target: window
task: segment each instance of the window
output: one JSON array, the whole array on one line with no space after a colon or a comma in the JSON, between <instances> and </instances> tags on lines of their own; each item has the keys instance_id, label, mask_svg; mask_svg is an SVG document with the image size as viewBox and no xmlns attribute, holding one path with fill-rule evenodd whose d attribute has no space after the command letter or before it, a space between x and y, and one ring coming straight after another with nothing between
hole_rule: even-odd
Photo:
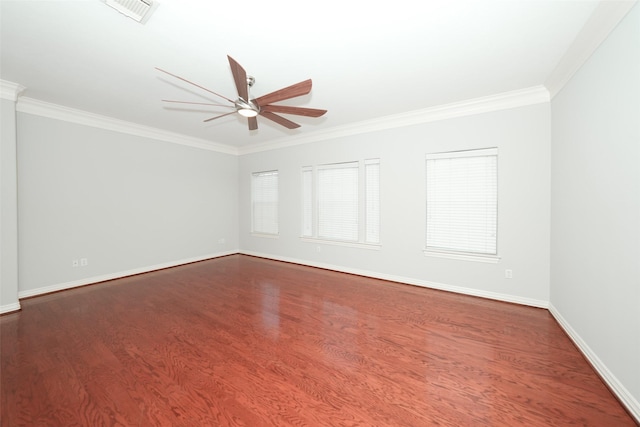
<instances>
[{"instance_id":1,"label":"window","mask_svg":"<svg viewBox=\"0 0 640 427\"><path fill-rule=\"evenodd\" d=\"M497 255L497 148L432 154L426 155L426 251L456 252L484 256Z\"/></svg>"},{"instance_id":2,"label":"window","mask_svg":"<svg viewBox=\"0 0 640 427\"><path fill-rule=\"evenodd\" d=\"M325 165L318 167L317 175L318 183L318 237L323 239L332 240L358 241L358 177L359 173L358 162L331 165Z\"/></svg>"},{"instance_id":3,"label":"window","mask_svg":"<svg viewBox=\"0 0 640 427\"><path fill-rule=\"evenodd\" d=\"M278 227L278 171L261 172L253 173L251 183L252 211L252 233L276 235L279 233Z\"/></svg>"},{"instance_id":4,"label":"window","mask_svg":"<svg viewBox=\"0 0 640 427\"><path fill-rule=\"evenodd\" d=\"M302 167L302 236L329 241L357 243L378 244L380 240L379 230L380 226L379 167L379 159L370 159L362 162L358 161Z\"/></svg>"}]
</instances>

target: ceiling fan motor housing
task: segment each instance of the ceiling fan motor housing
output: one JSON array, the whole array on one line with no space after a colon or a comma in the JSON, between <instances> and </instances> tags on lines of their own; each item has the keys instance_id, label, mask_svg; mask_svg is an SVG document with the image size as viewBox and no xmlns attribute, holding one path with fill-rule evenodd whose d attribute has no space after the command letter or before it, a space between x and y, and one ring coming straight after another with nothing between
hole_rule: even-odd
<instances>
[{"instance_id":1,"label":"ceiling fan motor housing","mask_svg":"<svg viewBox=\"0 0 640 427\"><path fill-rule=\"evenodd\" d=\"M234 103L238 113L245 117L253 117L257 116L260 112L260 108L255 102L251 101L246 101L242 98L238 98Z\"/></svg>"}]
</instances>

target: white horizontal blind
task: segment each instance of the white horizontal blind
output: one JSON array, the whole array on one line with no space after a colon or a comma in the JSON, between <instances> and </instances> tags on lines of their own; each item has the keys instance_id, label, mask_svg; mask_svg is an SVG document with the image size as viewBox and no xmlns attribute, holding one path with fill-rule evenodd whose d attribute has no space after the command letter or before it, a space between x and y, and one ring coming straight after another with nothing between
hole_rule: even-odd
<instances>
[{"instance_id":1,"label":"white horizontal blind","mask_svg":"<svg viewBox=\"0 0 640 427\"><path fill-rule=\"evenodd\" d=\"M251 190L252 200L252 232L256 233L271 234L278 234L278 171L268 171L266 172L258 172L252 174L252 186Z\"/></svg>"},{"instance_id":2,"label":"white horizontal blind","mask_svg":"<svg viewBox=\"0 0 640 427\"><path fill-rule=\"evenodd\" d=\"M380 163L379 159L369 159L365 161L365 243L380 243Z\"/></svg>"},{"instance_id":3,"label":"white horizontal blind","mask_svg":"<svg viewBox=\"0 0 640 427\"><path fill-rule=\"evenodd\" d=\"M433 154L426 155L426 188L427 194L426 245L427 249L497 255L497 148Z\"/></svg>"},{"instance_id":4,"label":"white horizontal blind","mask_svg":"<svg viewBox=\"0 0 640 427\"><path fill-rule=\"evenodd\" d=\"M313 237L313 167L303 167L302 172L302 204L303 202L302 211L302 236L307 237Z\"/></svg>"},{"instance_id":5,"label":"white horizontal blind","mask_svg":"<svg viewBox=\"0 0 640 427\"><path fill-rule=\"evenodd\" d=\"M359 173L358 162L345 163L319 166L317 171L318 183L318 237L333 240L358 241L358 177Z\"/></svg>"}]
</instances>

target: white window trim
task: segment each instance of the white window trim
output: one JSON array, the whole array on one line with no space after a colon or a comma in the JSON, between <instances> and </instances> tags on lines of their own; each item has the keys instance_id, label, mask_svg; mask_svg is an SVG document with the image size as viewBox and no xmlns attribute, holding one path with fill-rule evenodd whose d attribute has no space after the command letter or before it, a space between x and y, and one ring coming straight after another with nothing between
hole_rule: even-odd
<instances>
[{"instance_id":1,"label":"white window trim","mask_svg":"<svg viewBox=\"0 0 640 427\"><path fill-rule=\"evenodd\" d=\"M270 234L264 233L252 232L249 234L253 237L266 238L275 239L279 239L279 234Z\"/></svg>"},{"instance_id":2,"label":"white window trim","mask_svg":"<svg viewBox=\"0 0 640 427\"><path fill-rule=\"evenodd\" d=\"M357 242L347 241L331 240L319 238L302 236L299 238L302 242L318 244L322 244L338 246L358 248L364 249L375 250L381 250L381 244L377 243L376 244L372 243Z\"/></svg>"},{"instance_id":3,"label":"white window trim","mask_svg":"<svg viewBox=\"0 0 640 427\"><path fill-rule=\"evenodd\" d=\"M422 250L425 257L434 257L451 259L469 261L478 262L498 264L501 260L501 257L497 255L486 255L467 253L448 251L438 251L426 248Z\"/></svg>"}]
</instances>

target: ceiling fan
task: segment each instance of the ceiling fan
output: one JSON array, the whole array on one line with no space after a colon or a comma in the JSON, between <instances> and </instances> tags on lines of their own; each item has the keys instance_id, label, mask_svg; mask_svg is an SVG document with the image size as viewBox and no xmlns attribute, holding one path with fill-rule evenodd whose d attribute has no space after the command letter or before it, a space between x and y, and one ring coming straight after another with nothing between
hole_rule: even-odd
<instances>
[{"instance_id":1,"label":"ceiling fan","mask_svg":"<svg viewBox=\"0 0 640 427\"><path fill-rule=\"evenodd\" d=\"M259 115L289 129L294 129L301 126L275 113L290 114L311 117L319 117L325 114L327 110L291 106L275 105L273 103L308 94L312 87L312 81L309 79L253 99L249 96L249 89L253 86L255 79L247 74L243 67L236 61L228 55L229 62L238 94L238 98L233 100L188 80L164 70L156 67L157 70L183 81L224 99L232 104L231 106L221 104L168 100L163 100L164 102L190 104L218 106L233 108L233 111L203 120L207 122L236 113L247 118L249 131L258 129L257 116Z\"/></svg>"}]
</instances>

